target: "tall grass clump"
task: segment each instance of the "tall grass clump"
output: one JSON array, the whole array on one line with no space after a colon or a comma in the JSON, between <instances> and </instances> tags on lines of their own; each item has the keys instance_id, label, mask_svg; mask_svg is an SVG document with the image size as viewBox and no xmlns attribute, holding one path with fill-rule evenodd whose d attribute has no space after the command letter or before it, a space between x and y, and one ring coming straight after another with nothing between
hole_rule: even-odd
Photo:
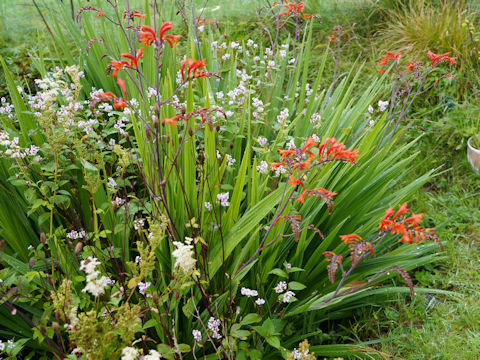
<instances>
[{"instance_id":1,"label":"tall grass clump","mask_svg":"<svg viewBox=\"0 0 480 360\"><path fill-rule=\"evenodd\" d=\"M459 64L458 79L460 83L459 90L478 85L479 56L478 35L475 30L475 18L473 13L468 10L468 5L466 1L443 2L435 2L424 0L410 1L404 4L400 4L392 9L386 9L387 17L384 28L380 33L379 41L383 44L387 44L391 50L399 51L414 58L428 50L445 53L449 52L451 56L457 57Z\"/></svg>"},{"instance_id":2,"label":"tall grass clump","mask_svg":"<svg viewBox=\"0 0 480 360\"><path fill-rule=\"evenodd\" d=\"M12 357L19 353L46 358L120 359L270 359L375 353L368 347L349 344L328 344L329 323L347 318L355 309L387 299L393 293L415 293L408 271L436 260L439 241L432 228L421 226L423 214L416 214L404 203L432 174L425 174L402 187L398 186L415 162L415 154L407 155L413 144L400 145L398 127L380 96L388 89L388 76L377 77L360 96L353 96L362 70L361 64L343 75L325 68L328 46L317 69L312 67L313 24L319 17L305 13L302 2L276 4L272 11L269 46L265 48L252 39L239 42L223 38L215 22L194 15L186 3L178 11L187 29L183 33L171 21L177 9L146 2L143 12L110 0L102 7L84 4L75 15L83 30L65 14L66 29L52 25L64 50L63 67L42 70L35 94L16 87L7 65L2 62L12 103L2 100L0 143L1 149L0 226L2 238L0 335L11 342L2 351ZM330 39L338 57L344 37L339 27ZM278 34L287 26L294 27L294 35L281 42ZM333 72L333 80L329 87L319 87L321 79ZM397 276L407 285L396 286L390 279ZM65 42L66 33L75 40L71 49ZM79 66L71 50L82 53Z\"/></svg>"}]
</instances>

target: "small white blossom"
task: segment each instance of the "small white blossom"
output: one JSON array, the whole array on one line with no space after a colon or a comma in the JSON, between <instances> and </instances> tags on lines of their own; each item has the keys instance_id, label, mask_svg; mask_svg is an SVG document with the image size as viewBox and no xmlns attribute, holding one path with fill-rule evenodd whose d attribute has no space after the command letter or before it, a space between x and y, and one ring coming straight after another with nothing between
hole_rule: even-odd
<instances>
[{"instance_id":1,"label":"small white blossom","mask_svg":"<svg viewBox=\"0 0 480 360\"><path fill-rule=\"evenodd\" d=\"M258 306L262 306L265 302L266 301L262 298L258 298L255 302Z\"/></svg>"},{"instance_id":2,"label":"small white blossom","mask_svg":"<svg viewBox=\"0 0 480 360\"><path fill-rule=\"evenodd\" d=\"M134 360L138 359L138 351L136 348L130 347L125 347L122 351L122 355L121 360Z\"/></svg>"},{"instance_id":3,"label":"small white blossom","mask_svg":"<svg viewBox=\"0 0 480 360\"><path fill-rule=\"evenodd\" d=\"M144 219L136 219L134 222L134 226L135 230L139 230L143 228L145 222Z\"/></svg>"},{"instance_id":4,"label":"small white blossom","mask_svg":"<svg viewBox=\"0 0 480 360\"><path fill-rule=\"evenodd\" d=\"M234 159L231 155L227 154L226 157L227 161L227 165L229 166L233 166L236 161L236 159Z\"/></svg>"},{"instance_id":5,"label":"small white blossom","mask_svg":"<svg viewBox=\"0 0 480 360\"><path fill-rule=\"evenodd\" d=\"M369 105L367 110L371 115L374 111L374 107L373 109L372 105Z\"/></svg>"},{"instance_id":6,"label":"small white blossom","mask_svg":"<svg viewBox=\"0 0 480 360\"><path fill-rule=\"evenodd\" d=\"M281 293L287 289L287 283L284 281L280 281L277 285L274 290L275 290L276 293Z\"/></svg>"},{"instance_id":7,"label":"small white blossom","mask_svg":"<svg viewBox=\"0 0 480 360\"><path fill-rule=\"evenodd\" d=\"M114 189L115 188L118 186L115 180L111 177L109 177L108 180L107 186L110 188Z\"/></svg>"},{"instance_id":8,"label":"small white blossom","mask_svg":"<svg viewBox=\"0 0 480 360\"><path fill-rule=\"evenodd\" d=\"M112 205L116 207L118 207L124 204L125 204L126 200L118 197L117 197L112 201Z\"/></svg>"},{"instance_id":9,"label":"small white blossom","mask_svg":"<svg viewBox=\"0 0 480 360\"><path fill-rule=\"evenodd\" d=\"M200 331L195 329L193 331L192 329L192 334L195 340L195 341L200 342L202 339L202 335Z\"/></svg>"},{"instance_id":10,"label":"small white blossom","mask_svg":"<svg viewBox=\"0 0 480 360\"><path fill-rule=\"evenodd\" d=\"M379 109L381 112L384 112L386 109L389 103L388 101L381 101L381 99L378 103Z\"/></svg>"},{"instance_id":11,"label":"small white blossom","mask_svg":"<svg viewBox=\"0 0 480 360\"><path fill-rule=\"evenodd\" d=\"M250 289L248 288L242 287L241 290L241 294L244 296L250 297L254 297L258 296L258 292L255 290Z\"/></svg>"},{"instance_id":12,"label":"small white blossom","mask_svg":"<svg viewBox=\"0 0 480 360\"><path fill-rule=\"evenodd\" d=\"M268 172L268 163L265 161L261 161L260 166L259 164L256 168L258 172L265 174Z\"/></svg>"},{"instance_id":13,"label":"small white blossom","mask_svg":"<svg viewBox=\"0 0 480 360\"><path fill-rule=\"evenodd\" d=\"M229 205L229 201L228 203L229 197L229 193L227 192L225 193L219 193L216 197L218 202L224 207L228 207Z\"/></svg>"},{"instance_id":14,"label":"small white blossom","mask_svg":"<svg viewBox=\"0 0 480 360\"><path fill-rule=\"evenodd\" d=\"M139 282L138 287L139 289L139 293L143 295L146 295L146 290L151 286L151 282ZM147 296L148 298L148 295ZM151 298L151 295L150 296Z\"/></svg>"},{"instance_id":15,"label":"small white blossom","mask_svg":"<svg viewBox=\"0 0 480 360\"><path fill-rule=\"evenodd\" d=\"M221 323L220 320L213 318L215 317L210 317L209 322L208 320L207 326L212 332L212 337L216 339L221 339L222 337L222 335L220 333L220 327Z\"/></svg>"},{"instance_id":16,"label":"small white blossom","mask_svg":"<svg viewBox=\"0 0 480 360\"><path fill-rule=\"evenodd\" d=\"M181 267L185 274L190 274L193 270L195 266L196 260L193 258L194 254L193 250L193 246L190 239L186 238L186 243L178 242L173 242L173 244L177 248L172 252L172 256L176 258L175 267Z\"/></svg>"},{"instance_id":17,"label":"small white blossom","mask_svg":"<svg viewBox=\"0 0 480 360\"><path fill-rule=\"evenodd\" d=\"M268 140L264 137L261 137L261 136L257 138L257 143L258 141L259 145L263 147L267 145Z\"/></svg>"},{"instance_id":18,"label":"small white blossom","mask_svg":"<svg viewBox=\"0 0 480 360\"><path fill-rule=\"evenodd\" d=\"M284 303L288 303L289 302L291 298L295 296L295 293L294 292L289 290L290 291L286 291L283 297L283 301Z\"/></svg>"},{"instance_id":19,"label":"small white blossom","mask_svg":"<svg viewBox=\"0 0 480 360\"><path fill-rule=\"evenodd\" d=\"M142 360L159 360L161 359L161 355L158 351L154 350L150 350L148 355L145 355Z\"/></svg>"},{"instance_id":20,"label":"small white blossom","mask_svg":"<svg viewBox=\"0 0 480 360\"><path fill-rule=\"evenodd\" d=\"M212 210L212 204L209 202L204 202L204 205L207 210L210 211Z\"/></svg>"}]
</instances>

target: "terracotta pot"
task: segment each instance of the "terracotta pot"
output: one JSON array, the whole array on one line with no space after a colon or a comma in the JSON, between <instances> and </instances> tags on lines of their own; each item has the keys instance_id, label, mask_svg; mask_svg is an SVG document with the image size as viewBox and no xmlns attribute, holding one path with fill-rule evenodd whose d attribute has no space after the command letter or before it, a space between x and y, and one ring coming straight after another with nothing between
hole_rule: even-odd
<instances>
[{"instance_id":1,"label":"terracotta pot","mask_svg":"<svg viewBox=\"0 0 480 360\"><path fill-rule=\"evenodd\" d=\"M472 144L472 137L470 137L467 144L467 156L470 163L473 169L478 173L480 168L480 150L473 147Z\"/></svg>"}]
</instances>

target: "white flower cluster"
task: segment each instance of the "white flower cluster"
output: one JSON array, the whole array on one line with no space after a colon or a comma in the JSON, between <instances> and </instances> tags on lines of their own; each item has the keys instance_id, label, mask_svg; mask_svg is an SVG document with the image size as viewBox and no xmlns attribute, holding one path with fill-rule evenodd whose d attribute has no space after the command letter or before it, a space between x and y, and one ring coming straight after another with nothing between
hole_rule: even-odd
<instances>
[{"instance_id":1,"label":"white flower cluster","mask_svg":"<svg viewBox=\"0 0 480 360\"><path fill-rule=\"evenodd\" d=\"M233 166L236 161L236 159L234 159L231 155L227 154L226 153L227 165L228 166Z\"/></svg>"},{"instance_id":2,"label":"white flower cluster","mask_svg":"<svg viewBox=\"0 0 480 360\"><path fill-rule=\"evenodd\" d=\"M284 281L280 281L277 285L274 290L275 290L276 293L283 293L287 288L287 283Z\"/></svg>"},{"instance_id":3,"label":"white flower cluster","mask_svg":"<svg viewBox=\"0 0 480 360\"><path fill-rule=\"evenodd\" d=\"M384 112L386 109L389 103L388 101L381 101L381 99L378 103L379 109L381 112Z\"/></svg>"},{"instance_id":4,"label":"white flower cluster","mask_svg":"<svg viewBox=\"0 0 480 360\"><path fill-rule=\"evenodd\" d=\"M2 97L0 100L0 114L6 115L10 118L13 118L14 116L14 105L11 104L7 102L5 97Z\"/></svg>"},{"instance_id":5,"label":"white flower cluster","mask_svg":"<svg viewBox=\"0 0 480 360\"><path fill-rule=\"evenodd\" d=\"M221 206L226 207L230 206L229 205L229 201L228 203L229 197L229 193L227 192L225 193L220 193L216 195L217 202L219 202Z\"/></svg>"},{"instance_id":6,"label":"white flower cluster","mask_svg":"<svg viewBox=\"0 0 480 360\"><path fill-rule=\"evenodd\" d=\"M78 309L75 305L68 314L69 324L65 324L65 329L68 331L73 331L76 327L78 325L79 319L77 315L77 311Z\"/></svg>"},{"instance_id":7,"label":"white flower cluster","mask_svg":"<svg viewBox=\"0 0 480 360\"><path fill-rule=\"evenodd\" d=\"M176 260L175 267L181 267L185 274L190 274L193 270L197 261L193 257L194 255L192 242L192 238L186 238L185 243L179 242L173 242L176 248L172 253Z\"/></svg>"},{"instance_id":8,"label":"white flower cluster","mask_svg":"<svg viewBox=\"0 0 480 360\"><path fill-rule=\"evenodd\" d=\"M289 116L289 112L288 108L285 108L285 109L281 111L279 115L277 117L277 121L280 125L284 126L283 125L288 118Z\"/></svg>"},{"instance_id":9,"label":"white flower cluster","mask_svg":"<svg viewBox=\"0 0 480 360\"><path fill-rule=\"evenodd\" d=\"M315 113L313 113L310 118L310 123L315 124L316 124L320 123L321 119L321 115L317 112Z\"/></svg>"},{"instance_id":10,"label":"white flower cluster","mask_svg":"<svg viewBox=\"0 0 480 360\"><path fill-rule=\"evenodd\" d=\"M114 189L118 186L115 180L111 177L108 178L108 182L107 184L108 188Z\"/></svg>"},{"instance_id":11,"label":"white flower cluster","mask_svg":"<svg viewBox=\"0 0 480 360\"><path fill-rule=\"evenodd\" d=\"M148 294L146 294L146 290L151 286L151 282L139 282L138 286L140 294L145 295L148 297L152 297L152 295Z\"/></svg>"},{"instance_id":12,"label":"white flower cluster","mask_svg":"<svg viewBox=\"0 0 480 360\"><path fill-rule=\"evenodd\" d=\"M243 287L241 289L241 293L243 296L252 297L257 297L258 295L258 291L256 290L251 289ZM257 298L255 302L258 306L262 306L265 302L265 300L261 298Z\"/></svg>"},{"instance_id":13,"label":"white flower cluster","mask_svg":"<svg viewBox=\"0 0 480 360\"><path fill-rule=\"evenodd\" d=\"M67 233L66 237L73 240L76 239L81 239L85 238L86 234L84 230L83 229L79 231L73 230L68 233Z\"/></svg>"},{"instance_id":14,"label":"white flower cluster","mask_svg":"<svg viewBox=\"0 0 480 360\"><path fill-rule=\"evenodd\" d=\"M141 359L144 360L159 360L161 359L161 355L158 351L154 350L150 350L148 355L146 355Z\"/></svg>"},{"instance_id":15,"label":"white flower cluster","mask_svg":"<svg viewBox=\"0 0 480 360\"><path fill-rule=\"evenodd\" d=\"M248 297L254 297L258 296L258 291L243 287L241 289L241 294Z\"/></svg>"},{"instance_id":16,"label":"white flower cluster","mask_svg":"<svg viewBox=\"0 0 480 360\"><path fill-rule=\"evenodd\" d=\"M207 326L212 332L212 337L216 339L221 339L222 337L222 335L220 333L220 327L221 323L219 319L215 319L214 317L210 317L210 318L208 321Z\"/></svg>"},{"instance_id":17,"label":"white flower cluster","mask_svg":"<svg viewBox=\"0 0 480 360\"><path fill-rule=\"evenodd\" d=\"M96 258L89 256L86 260L82 260L81 263L80 270L84 271L86 274L87 285L85 287L81 292L89 292L94 296L98 296L104 294L106 286L114 282L108 277L104 276L99 277L100 273L95 267L101 264Z\"/></svg>"},{"instance_id":18,"label":"white flower cluster","mask_svg":"<svg viewBox=\"0 0 480 360\"><path fill-rule=\"evenodd\" d=\"M145 220L140 218L134 221L134 228L135 230L139 230L143 228L145 223Z\"/></svg>"},{"instance_id":19,"label":"white flower cluster","mask_svg":"<svg viewBox=\"0 0 480 360\"><path fill-rule=\"evenodd\" d=\"M261 161L260 165L256 166L257 171L261 173L266 174L268 171L268 163L265 161Z\"/></svg>"},{"instance_id":20,"label":"white flower cluster","mask_svg":"<svg viewBox=\"0 0 480 360\"><path fill-rule=\"evenodd\" d=\"M8 349L12 349L15 347L15 343L14 345L13 340L7 340L7 343L4 343L1 339L0 341L0 351L4 351L7 346Z\"/></svg>"},{"instance_id":21,"label":"white flower cluster","mask_svg":"<svg viewBox=\"0 0 480 360\"><path fill-rule=\"evenodd\" d=\"M290 291L286 291L283 297L283 301L284 303L288 303L289 302L291 298L295 296L295 293L294 292L289 290Z\"/></svg>"},{"instance_id":22,"label":"white flower cluster","mask_svg":"<svg viewBox=\"0 0 480 360\"><path fill-rule=\"evenodd\" d=\"M267 145L268 141L265 137L258 136L260 137L257 138L257 143L258 141L259 145L263 147Z\"/></svg>"},{"instance_id":23,"label":"white flower cluster","mask_svg":"<svg viewBox=\"0 0 480 360\"><path fill-rule=\"evenodd\" d=\"M130 347L125 347L122 351L122 355L121 360L136 360L138 357L138 351L136 348Z\"/></svg>"},{"instance_id":24,"label":"white flower cluster","mask_svg":"<svg viewBox=\"0 0 480 360\"><path fill-rule=\"evenodd\" d=\"M263 101L259 99L256 97L255 96L252 100L252 105L255 110L252 114L253 117L255 118L259 118L262 113L264 112L264 106Z\"/></svg>"},{"instance_id":25,"label":"white flower cluster","mask_svg":"<svg viewBox=\"0 0 480 360\"><path fill-rule=\"evenodd\" d=\"M193 331L192 329L192 334L194 338L194 340L198 342L202 341L202 335L200 331L196 329L194 329Z\"/></svg>"},{"instance_id":26,"label":"white flower cluster","mask_svg":"<svg viewBox=\"0 0 480 360\"><path fill-rule=\"evenodd\" d=\"M212 210L212 204L209 202L204 202L204 205L207 210L210 211Z\"/></svg>"},{"instance_id":27,"label":"white flower cluster","mask_svg":"<svg viewBox=\"0 0 480 360\"><path fill-rule=\"evenodd\" d=\"M308 349L303 352L295 348L292 352L291 354L295 360L307 359L309 353L309 349Z\"/></svg>"},{"instance_id":28,"label":"white flower cluster","mask_svg":"<svg viewBox=\"0 0 480 360\"><path fill-rule=\"evenodd\" d=\"M126 202L126 200L122 198L117 197L111 202L114 207L118 207L124 205Z\"/></svg>"}]
</instances>

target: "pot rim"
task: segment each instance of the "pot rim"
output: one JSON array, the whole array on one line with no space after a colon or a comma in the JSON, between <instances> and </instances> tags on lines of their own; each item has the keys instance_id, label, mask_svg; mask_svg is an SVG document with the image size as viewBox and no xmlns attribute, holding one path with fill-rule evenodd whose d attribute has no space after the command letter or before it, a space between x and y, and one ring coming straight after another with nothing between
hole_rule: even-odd
<instances>
[{"instance_id":1,"label":"pot rim","mask_svg":"<svg viewBox=\"0 0 480 360\"><path fill-rule=\"evenodd\" d=\"M480 154L480 150L475 148L475 147L472 146L471 142L473 138L474 137L470 137L468 140L467 144L469 149L470 149L475 152L475 153Z\"/></svg>"}]
</instances>

